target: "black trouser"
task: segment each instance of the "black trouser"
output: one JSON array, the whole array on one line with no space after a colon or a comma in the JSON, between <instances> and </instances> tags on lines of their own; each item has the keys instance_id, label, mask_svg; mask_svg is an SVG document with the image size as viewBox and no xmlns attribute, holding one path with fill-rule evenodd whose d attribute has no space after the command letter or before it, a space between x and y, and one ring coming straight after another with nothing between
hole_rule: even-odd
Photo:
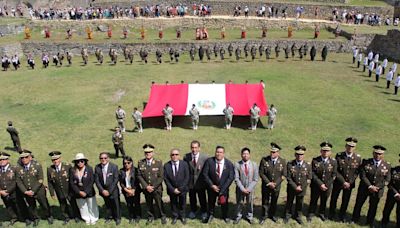
<instances>
[{"instance_id":1,"label":"black trouser","mask_svg":"<svg viewBox=\"0 0 400 228\"><path fill-rule=\"evenodd\" d=\"M318 200L320 197L320 204L318 212L319 215L322 215L327 216L326 211L326 207L327 201L330 195L332 189L328 187L328 190L326 191L322 191L317 184L312 184L311 187L311 196L309 208L308 213L308 217L312 217L315 214L317 206Z\"/></svg>"},{"instance_id":2,"label":"black trouser","mask_svg":"<svg viewBox=\"0 0 400 228\"><path fill-rule=\"evenodd\" d=\"M393 191L389 190L387 194L387 196L383 212L382 219L382 223L383 225L387 225L389 222L391 212L393 209L396 204L396 218L397 226L395 227L399 227L400 225L400 202L396 200L394 196L395 194Z\"/></svg>"},{"instance_id":3,"label":"black trouser","mask_svg":"<svg viewBox=\"0 0 400 228\"><path fill-rule=\"evenodd\" d=\"M210 189L208 189L208 211L210 216L214 216L215 206L219 193L217 193ZM221 204L222 219L230 218L228 216L228 214L229 209L228 202L229 195L226 195L226 203L222 205Z\"/></svg>"},{"instance_id":4,"label":"black trouser","mask_svg":"<svg viewBox=\"0 0 400 228\"><path fill-rule=\"evenodd\" d=\"M275 216L277 207L277 201L279 197L279 191L276 191L263 186L262 193L262 218L265 219L268 217L271 218Z\"/></svg>"},{"instance_id":5,"label":"black trouser","mask_svg":"<svg viewBox=\"0 0 400 228\"><path fill-rule=\"evenodd\" d=\"M360 66L360 61L358 61L357 64L357 68L361 67Z\"/></svg>"},{"instance_id":6,"label":"black trouser","mask_svg":"<svg viewBox=\"0 0 400 228\"><path fill-rule=\"evenodd\" d=\"M202 213L206 213L207 211L207 203L206 190L205 188L201 188L199 189L190 189L189 192L190 204L191 212L194 212L194 214L197 210L197 196L200 204L200 210Z\"/></svg>"},{"instance_id":7,"label":"black trouser","mask_svg":"<svg viewBox=\"0 0 400 228\"><path fill-rule=\"evenodd\" d=\"M149 219L153 219L156 217L155 214L154 206L153 201L155 202L157 210L162 218L165 218L164 205L163 206L162 196L162 192L156 191L151 192L153 193L148 193L146 190L144 193L147 207L148 209L148 217Z\"/></svg>"},{"instance_id":8,"label":"black trouser","mask_svg":"<svg viewBox=\"0 0 400 228\"><path fill-rule=\"evenodd\" d=\"M114 196L113 195L111 199L111 195L107 197L103 197L105 204L107 213L106 218L107 219L121 220L120 207L120 202L119 195Z\"/></svg>"},{"instance_id":9,"label":"black trouser","mask_svg":"<svg viewBox=\"0 0 400 228\"><path fill-rule=\"evenodd\" d=\"M17 152L21 152L22 150L19 138L12 138L13 144L14 147Z\"/></svg>"},{"instance_id":10,"label":"black trouser","mask_svg":"<svg viewBox=\"0 0 400 228\"><path fill-rule=\"evenodd\" d=\"M357 58L353 57L352 61L353 59L353 65L355 63L355 59Z\"/></svg>"},{"instance_id":11,"label":"black trouser","mask_svg":"<svg viewBox=\"0 0 400 228\"><path fill-rule=\"evenodd\" d=\"M123 144L121 143L119 144L114 144L115 154L118 159L119 155L119 152L121 152L122 156L125 157L125 152L123 146Z\"/></svg>"},{"instance_id":12,"label":"black trouser","mask_svg":"<svg viewBox=\"0 0 400 228\"><path fill-rule=\"evenodd\" d=\"M186 192L185 192L178 195L172 194L174 195L170 195L172 217L175 218L186 218L185 210L186 204Z\"/></svg>"},{"instance_id":13,"label":"black trouser","mask_svg":"<svg viewBox=\"0 0 400 228\"><path fill-rule=\"evenodd\" d=\"M125 201L126 201L129 213L129 218L132 219L140 219L142 214L141 212L140 199L140 193L136 191L134 196L129 196L125 195Z\"/></svg>"},{"instance_id":14,"label":"black trouser","mask_svg":"<svg viewBox=\"0 0 400 228\"><path fill-rule=\"evenodd\" d=\"M382 74L385 74L385 67L382 67Z\"/></svg>"},{"instance_id":15,"label":"black trouser","mask_svg":"<svg viewBox=\"0 0 400 228\"><path fill-rule=\"evenodd\" d=\"M316 56L311 55L311 61L314 61L315 57Z\"/></svg>"},{"instance_id":16,"label":"black trouser","mask_svg":"<svg viewBox=\"0 0 400 228\"><path fill-rule=\"evenodd\" d=\"M369 77L373 76L372 75L372 70L369 70Z\"/></svg>"},{"instance_id":17,"label":"black trouser","mask_svg":"<svg viewBox=\"0 0 400 228\"><path fill-rule=\"evenodd\" d=\"M44 189L40 189L34 197L32 197L25 195L25 199L28 205L29 205L28 209L29 219L31 220L35 220L39 219L38 213L37 212L37 208L36 201L38 201L38 202L44 211L45 213L45 217L47 218L51 217L51 212L50 207L48 201L46 197L46 193Z\"/></svg>"},{"instance_id":18,"label":"black trouser","mask_svg":"<svg viewBox=\"0 0 400 228\"><path fill-rule=\"evenodd\" d=\"M376 74L376 82L379 82L379 79L380 75Z\"/></svg>"},{"instance_id":19,"label":"black trouser","mask_svg":"<svg viewBox=\"0 0 400 228\"><path fill-rule=\"evenodd\" d=\"M17 207L16 200L15 198L5 197L1 197L3 200L4 204L6 207L7 212L9 215L11 220L17 220L18 216L17 217L18 213Z\"/></svg>"},{"instance_id":20,"label":"black trouser","mask_svg":"<svg viewBox=\"0 0 400 228\"><path fill-rule=\"evenodd\" d=\"M363 65L363 72L367 71L366 70L366 65Z\"/></svg>"},{"instance_id":21,"label":"black trouser","mask_svg":"<svg viewBox=\"0 0 400 228\"><path fill-rule=\"evenodd\" d=\"M387 84L386 88L389 89L390 87L390 83L392 82L387 80Z\"/></svg>"},{"instance_id":22,"label":"black trouser","mask_svg":"<svg viewBox=\"0 0 400 228\"><path fill-rule=\"evenodd\" d=\"M395 89L394 94L397 95L398 89L400 87L396 86L395 85Z\"/></svg>"},{"instance_id":23,"label":"black trouser","mask_svg":"<svg viewBox=\"0 0 400 228\"><path fill-rule=\"evenodd\" d=\"M342 202L340 207L339 218L339 219L343 219L345 216L348 206L353 188L347 189L343 189L342 184L338 182L334 182L331 198L330 202L329 215L329 216L333 217L335 215L337 206L337 202L341 191L343 191L342 198Z\"/></svg>"},{"instance_id":24,"label":"black trouser","mask_svg":"<svg viewBox=\"0 0 400 228\"><path fill-rule=\"evenodd\" d=\"M380 198L378 194L379 193L370 193L368 189L366 188L359 188L358 190L355 207L354 208L352 220L355 222L358 222L360 217L361 209L367 198L369 197L369 207L367 215L367 223L369 224L373 224L376 214L377 208Z\"/></svg>"},{"instance_id":25,"label":"black trouser","mask_svg":"<svg viewBox=\"0 0 400 228\"><path fill-rule=\"evenodd\" d=\"M285 210L286 212L286 218L289 218L293 216L297 219L300 219L302 215L302 211L304 198L304 193L302 192L298 193L290 187L288 187L287 192L288 192L287 197L287 201ZM296 204L293 212L293 201L296 200Z\"/></svg>"}]
</instances>

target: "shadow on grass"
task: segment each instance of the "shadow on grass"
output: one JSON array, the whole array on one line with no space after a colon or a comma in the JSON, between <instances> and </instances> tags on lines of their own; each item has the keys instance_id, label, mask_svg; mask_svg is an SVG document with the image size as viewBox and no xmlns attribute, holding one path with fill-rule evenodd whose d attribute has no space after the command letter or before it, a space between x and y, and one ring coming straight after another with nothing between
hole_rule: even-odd
<instances>
[{"instance_id":1,"label":"shadow on grass","mask_svg":"<svg viewBox=\"0 0 400 228\"><path fill-rule=\"evenodd\" d=\"M400 99L396 99L390 98L392 99L387 99L395 102L400 102Z\"/></svg>"},{"instance_id":2,"label":"shadow on grass","mask_svg":"<svg viewBox=\"0 0 400 228\"><path fill-rule=\"evenodd\" d=\"M383 91L380 92L383 94L387 94L388 95L393 94L391 92ZM382 86L382 88L383 88L383 87Z\"/></svg>"}]
</instances>

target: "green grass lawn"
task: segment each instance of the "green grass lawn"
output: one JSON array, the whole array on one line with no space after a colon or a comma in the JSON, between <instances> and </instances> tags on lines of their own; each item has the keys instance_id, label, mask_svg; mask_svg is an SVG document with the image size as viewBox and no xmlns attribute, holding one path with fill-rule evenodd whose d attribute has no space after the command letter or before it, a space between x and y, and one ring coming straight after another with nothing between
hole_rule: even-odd
<instances>
[{"instance_id":1,"label":"green grass lawn","mask_svg":"<svg viewBox=\"0 0 400 228\"><path fill-rule=\"evenodd\" d=\"M249 118L234 118L233 128L229 131L222 129L223 121L222 117L208 118L200 118L200 126L198 131L191 131L189 117L176 118L172 132L163 131L163 118L144 119L144 134L128 132L125 135L125 150L136 162L144 156L141 148L144 143L152 143L156 148L156 157L168 162L169 149L179 147L183 153L189 151L189 142L195 138L202 143L202 150L211 156L216 145L223 145L226 149L226 157L234 162L240 160L240 149L245 146L251 148L252 159L259 162L262 156L268 154L269 143L273 141L282 146L281 155L288 160L293 158L293 148L300 143L307 146L306 160L319 155L319 143L324 140L332 141L334 154L344 149L344 139L349 136L356 136L359 140L357 151L365 158L371 157L373 144L381 144L388 148L385 156L393 165L397 165L399 149L398 138L400 131L398 127L400 104L400 97L392 95L394 89L386 90L384 79L377 83L352 65L350 54L329 54L327 63L320 61L318 50L318 61L292 59L286 60L282 57L266 61L258 59L254 62L242 60L238 63L229 59L222 63L218 61L189 63L186 53L178 64L166 62L160 65L155 65L154 52L147 66L137 61L137 55L132 66L122 61L115 66L110 66L108 55L105 64L98 66L92 57L88 66L81 66L81 57L74 57L72 66L42 68L39 59L35 70L27 69L25 59L22 60L22 68L17 71L0 72L0 83L3 87L0 91L0 121L4 129L0 135L0 149L13 145L5 129L8 120L13 120L20 133L22 147L30 149L45 168L51 164L48 152L55 150L61 150L65 161L71 161L77 152L84 152L89 159L92 166L98 163L98 153L104 151L114 152L111 140L112 129L116 124L114 113L117 105L121 105L129 114L136 105L141 110L149 95L151 82L164 83L167 79L170 83L191 82L209 83L214 80L218 83L226 83L229 79L240 84L249 79L249 83L258 83L262 78L266 83L265 96L268 103L276 106L279 111L275 130L271 131L261 126L254 132L245 129L249 126ZM336 227L342 224L315 219L308 227ZM279 217L283 212L283 207L286 194L286 186L282 186L279 202ZM259 182L256 197L256 218L260 215L261 186ZM377 219L381 220L384 197L379 204ZM352 213L357 190L352 196L348 212ZM125 91L125 95L117 102L115 94L120 90ZM221 221L216 219L211 227L221 227L226 225ZM235 184L232 184L230 202L234 203L234 192ZM133 128L132 119L127 117L127 129ZM190 221L187 226L200 226L199 221ZM300 227L292 220L286 227ZM13 164L18 156L15 152L11 152ZM120 157L112 161L121 166L122 161ZM113 228L113 224L107 226L102 219L98 224ZM264 127L267 121L264 116L260 121ZM128 227L128 221L124 218L122 226ZM368 207L367 202L362 210L365 215ZM47 222L42 220L41 227L48 227ZM59 205L56 201L50 200L51 205ZM24 227L23 223L18 223L15 227ZM73 222L66 227L77 227ZM309 204L309 194L304 203ZM277 225L284 226L281 219ZM61 226L61 222L57 221L55 226ZM248 225L243 221L239 227ZM267 225L272 226L272 222L268 220ZM164 198L169 201L165 191ZM392 212L392 221L396 217ZM145 220L139 225L144 226ZM164 60L169 59L164 54ZM231 216L234 210L231 206Z\"/></svg>"}]
</instances>

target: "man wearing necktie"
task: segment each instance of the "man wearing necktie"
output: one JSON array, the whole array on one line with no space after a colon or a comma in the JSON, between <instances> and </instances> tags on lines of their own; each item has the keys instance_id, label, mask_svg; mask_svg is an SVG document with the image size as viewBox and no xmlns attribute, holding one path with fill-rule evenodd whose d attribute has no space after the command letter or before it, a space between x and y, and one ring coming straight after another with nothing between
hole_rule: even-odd
<instances>
[{"instance_id":1,"label":"man wearing necktie","mask_svg":"<svg viewBox=\"0 0 400 228\"><path fill-rule=\"evenodd\" d=\"M367 159L363 161L362 167L360 171L360 179L361 179L357 194L356 203L354 208L352 220L354 223L358 223L360 217L361 209L367 198L369 197L369 201L370 203L367 216L367 224L373 227L376 214L378 204L380 199L383 195L385 186L387 186L391 179L391 165L384 160L384 155L386 148L380 145L374 145L373 148L373 158Z\"/></svg>"},{"instance_id":2,"label":"man wearing necktie","mask_svg":"<svg viewBox=\"0 0 400 228\"><path fill-rule=\"evenodd\" d=\"M343 191L342 200L339 215L339 220L344 223L346 220L345 216L350 199L353 188L355 188L355 182L359 174L361 164L362 160L360 155L355 152L356 146L358 141L355 137L350 137L346 139L345 151L341 152L336 155L336 159L338 166L337 173L337 177L334 182L333 187L330 203L329 213L329 217L331 220L335 220L336 208L338 199L341 191Z\"/></svg>"},{"instance_id":3,"label":"man wearing necktie","mask_svg":"<svg viewBox=\"0 0 400 228\"><path fill-rule=\"evenodd\" d=\"M104 200L107 213L106 222L104 223L109 223L113 218L118 226L121 222L120 203L118 181L119 176L118 171L118 167L114 164L109 161L109 156L110 156L108 152L103 152L99 154L100 164L96 165L95 170L95 182L100 194Z\"/></svg>"},{"instance_id":4,"label":"man wearing necktie","mask_svg":"<svg viewBox=\"0 0 400 228\"><path fill-rule=\"evenodd\" d=\"M190 212L188 216L190 219L194 219L196 216L196 212L198 208L197 205L197 196L199 200L201 216L203 221L207 219L207 208L206 185L203 176L201 175L205 161L209 158L205 153L201 152L200 142L196 140L191 142L191 152L186 154L184 160L188 163L190 172L189 188L190 208Z\"/></svg>"},{"instance_id":5,"label":"man wearing necktie","mask_svg":"<svg viewBox=\"0 0 400 228\"><path fill-rule=\"evenodd\" d=\"M245 147L241 150L241 154L242 160L235 163L235 171L236 193L236 203L237 201L236 210L236 218L233 224L238 224L243 216L247 219L250 224L254 224L253 217L253 208L255 193L254 194L255 187L259 179L258 168L257 164L250 160L250 149ZM244 211L246 214L242 215ZM245 206L245 210L242 208Z\"/></svg>"},{"instance_id":6,"label":"man wearing necktie","mask_svg":"<svg viewBox=\"0 0 400 228\"><path fill-rule=\"evenodd\" d=\"M277 222L277 218L275 216L277 208L277 201L279 197L280 190L282 181L284 180L287 174L286 163L285 159L281 158L279 153L282 148L277 144L272 141L270 151L270 155L262 158L260 162L259 170L260 176L262 180L262 217L259 224L263 225L267 217L271 219L273 222Z\"/></svg>"},{"instance_id":7,"label":"man wearing necktie","mask_svg":"<svg viewBox=\"0 0 400 228\"><path fill-rule=\"evenodd\" d=\"M218 198L218 204L221 205L222 217L226 223L230 223L230 220L228 216L228 209L229 187L234 179L234 166L229 160L225 158L225 148L221 146L217 146L215 152L215 156L207 159L204 165L203 172L204 179L207 185L208 189L208 202L209 212L208 219L202 221L204 222L211 223L214 217L215 204Z\"/></svg>"},{"instance_id":8,"label":"man wearing necktie","mask_svg":"<svg viewBox=\"0 0 400 228\"><path fill-rule=\"evenodd\" d=\"M187 163L180 159L180 151L177 149L172 149L170 153L171 160L164 165L164 180L167 187L167 193L170 197L171 205L171 210L173 219L171 224L176 224L178 218L182 220L182 224L186 225L186 216L185 212L186 202L186 197L188 190L189 180L190 176L189 171L189 167Z\"/></svg>"},{"instance_id":9,"label":"man wearing necktie","mask_svg":"<svg viewBox=\"0 0 400 228\"><path fill-rule=\"evenodd\" d=\"M10 218L10 227L17 221L17 217L18 213L16 199L16 182L15 167L10 165L9 160L10 155L4 152L0 152L0 165L1 169L0 176L0 194L8 214ZM1 227L1 222L0 225Z\"/></svg>"},{"instance_id":10,"label":"man wearing necktie","mask_svg":"<svg viewBox=\"0 0 400 228\"><path fill-rule=\"evenodd\" d=\"M325 141L320 144L320 156L313 158L312 163L312 171L311 194L310 204L308 212L307 221L310 222L315 214L319 197L320 199L320 204L318 214L321 220L324 221L328 218L326 207L327 201L331 193L333 185L333 181L336 179L337 173L337 163L335 159L330 157L331 155L332 144L326 141Z\"/></svg>"}]
</instances>

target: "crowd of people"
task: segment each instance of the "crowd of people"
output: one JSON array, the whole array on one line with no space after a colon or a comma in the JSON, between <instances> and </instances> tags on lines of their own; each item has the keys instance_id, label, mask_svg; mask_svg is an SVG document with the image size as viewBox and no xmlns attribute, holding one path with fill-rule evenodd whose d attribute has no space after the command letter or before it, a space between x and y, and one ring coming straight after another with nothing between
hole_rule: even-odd
<instances>
[{"instance_id":1,"label":"crowd of people","mask_svg":"<svg viewBox=\"0 0 400 228\"><path fill-rule=\"evenodd\" d=\"M387 148L381 145L373 146L372 157L363 159L356 151L358 140L354 137L345 138L344 151L332 156L333 144L324 140L320 145L320 155L312 158L312 162L304 161L307 149L304 145L295 146L292 159L287 160L280 155L281 147L273 141L267 149L268 153L257 162L251 154L251 149L246 147L239 149L241 159L235 163L226 157L224 146L216 146L214 156L209 156L201 150L200 142L195 140L190 143L190 153L182 154L179 148L170 149L170 160L165 163L155 157L156 148L150 144L143 145L144 158L137 158L137 166L134 165L134 158L124 153L121 170L111 160L109 152L100 152L99 163L90 165L89 160L83 153L77 153L71 165L63 161L61 151L53 151L48 154L52 162L44 174L40 161L35 160L32 152L22 148L15 128L10 121L7 130L10 134L16 150L20 152L18 161L15 166L9 163L11 155L5 152L0 152L0 192L9 216L11 226L20 219L28 225L32 223L37 226L40 222L36 206L37 201L44 210L44 216L50 225L54 223L53 214L47 199L48 192L54 199L58 199L65 225L73 218L77 223L83 220L87 224L95 225L101 215L109 223L113 219L118 226L121 222L121 209L120 195L124 196L128 212L129 223L138 223L142 217L140 198L143 193L146 202L147 210L147 225L152 224L157 217L161 217L161 223L166 225L167 219L163 199L163 181L170 199L171 211L171 224L176 224L179 219L183 225L187 223L187 218L194 219L199 218L204 223L210 223L214 220L216 203L221 206L221 216L225 223L239 224L242 219L254 225L257 216L261 225L268 219L274 222L278 222L277 206L282 183L287 180L287 200L282 218L285 224L292 218L299 224L304 224L302 219L304 198L310 191L311 197L306 218L309 223L317 216L323 221L328 220L353 223L359 223L363 204L369 197L369 204L366 224L375 228L375 219L379 202L388 187L381 223L382 228L388 225L391 212L395 205L399 208L400 174L400 166L393 167L383 158ZM259 194L255 189L261 183L262 210L260 215L254 214L255 196ZM355 204L351 218L347 217L349 202L358 179L360 179ZM230 214L229 209L230 185L235 182L236 200L234 213ZM96 194L100 195L104 200L106 210L104 216L99 214ZM189 195L189 210L187 210L187 195ZM342 192L342 201L337 200ZM44 177L47 172L47 186ZM400 225L399 215L396 226ZM330 197L329 209L326 208ZM337 206L341 208L337 214Z\"/></svg>"}]
</instances>

